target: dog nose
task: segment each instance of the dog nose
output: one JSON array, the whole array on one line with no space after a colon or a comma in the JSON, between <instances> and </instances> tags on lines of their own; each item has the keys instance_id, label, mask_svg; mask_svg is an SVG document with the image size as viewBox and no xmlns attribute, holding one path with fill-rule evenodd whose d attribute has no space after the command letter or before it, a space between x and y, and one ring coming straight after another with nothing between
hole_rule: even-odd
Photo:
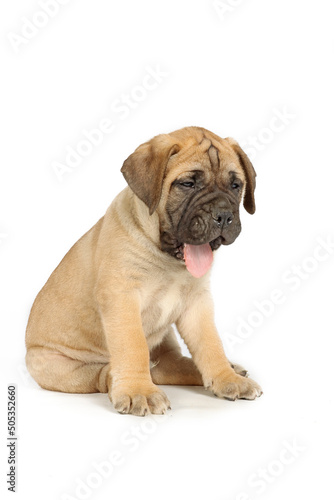
<instances>
[{"instance_id":1,"label":"dog nose","mask_svg":"<svg viewBox=\"0 0 334 500\"><path fill-rule=\"evenodd\" d=\"M233 214L230 212L220 212L213 215L213 219L216 225L219 227L223 228L223 227L231 224L233 220Z\"/></svg>"}]
</instances>

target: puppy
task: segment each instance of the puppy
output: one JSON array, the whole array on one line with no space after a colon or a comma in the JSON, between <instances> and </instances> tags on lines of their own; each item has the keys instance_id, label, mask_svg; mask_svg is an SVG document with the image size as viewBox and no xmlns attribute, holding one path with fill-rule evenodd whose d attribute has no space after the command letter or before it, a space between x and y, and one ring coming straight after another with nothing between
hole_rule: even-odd
<instances>
[{"instance_id":1,"label":"puppy","mask_svg":"<svg viewBox=\"0 0 334 500\"><path fill-rule=\"evenodd\" d=\"M163 414L171 405L158 384L203 385L219 397L234 400L238 398L253 399L262 394L260 385L245 376L245 370L228 362L214 322L213 303L209 289L209 276L214 252L222 245L232 244L240 232L239 206L241 202L249 213L254 214L255 172L251 163L236 141L229 138L223 139L203 128L188 127L172 133L159 135L138 147L125 161L121 170L128 185L114 200L104 216L70 249L37 296L32 308L26 332L27 366L32 376L44 389L73 393L107 392L117 412L143 416L148 413ZM173 323L187 345L193 358L183 357L173 329Z\"/></svg>"}]
</instances>

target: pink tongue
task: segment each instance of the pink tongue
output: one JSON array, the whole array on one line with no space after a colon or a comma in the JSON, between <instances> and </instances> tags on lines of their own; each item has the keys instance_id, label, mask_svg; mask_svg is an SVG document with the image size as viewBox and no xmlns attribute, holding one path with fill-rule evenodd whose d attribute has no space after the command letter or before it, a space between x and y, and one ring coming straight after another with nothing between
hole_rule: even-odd
<instances>
[{"instance_id":1,"label":"pink tongue","mask_svg":"<svg viewBox=\"0 0 334 500\"><path fill-rule=\"evenodd\" d=\"M203 276L210 268L213 260L213 253L209 243L201 245L192 245L184 244L184 255L186 266L188 270L194 277L199 278Z\"/></svg>"}]
</instances>

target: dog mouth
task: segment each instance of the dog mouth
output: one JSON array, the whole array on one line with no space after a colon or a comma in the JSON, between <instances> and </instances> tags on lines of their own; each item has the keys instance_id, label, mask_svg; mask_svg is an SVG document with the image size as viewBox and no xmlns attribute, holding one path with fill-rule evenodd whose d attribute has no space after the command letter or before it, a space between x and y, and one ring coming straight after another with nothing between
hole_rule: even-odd
<instances>
[{"instance_id":1,"label":"dog mouth","mask_svg":"<svg viewBox=\"0 0 334 500\"><path fill-rule=\"evenodd\" d=\"M179 261L184 263L187 269L194 277L199 278L209 271L213 261L213 252L218 249L221 245L228 245L233 242L235 238L229 234L215 234L213 239L204 243L203 240L197 243L195 238L188 243L187 240L183 242L168 231L162 231L160 235L160 249Z\"/></svg>"},{"instance_id":2,"label":"dog mouth","mask_svg":"<svg viewBox=\"0 0 334 500\"><path fill-rule=\"evenodd\" d=\"M211 241L205 244L193 245L188 244L186 243L182 243L178 246L176 247L174 256L179 260L185 260L185 248L188 247L204 247L207 245L211 246L210 247L212 252L216 250L223 244L224 244L225 240L222 236L218 236L218 237Z\"/></svg>"},{"instance_id":3,"label":"dog mouth","mask_svg":"<svg viewBox=\"0 0 334 500\"><path fill-rule=\"evenodd\" d=\"M183 243L176 248L175 256L177 259L185 262L187 269L194 277L199 278L206 274L211 267L213 260L213 251L217 250L224 242L223 236L219 236L208 243L195 245L191 244Z\"/></svg>"}]
</instances>

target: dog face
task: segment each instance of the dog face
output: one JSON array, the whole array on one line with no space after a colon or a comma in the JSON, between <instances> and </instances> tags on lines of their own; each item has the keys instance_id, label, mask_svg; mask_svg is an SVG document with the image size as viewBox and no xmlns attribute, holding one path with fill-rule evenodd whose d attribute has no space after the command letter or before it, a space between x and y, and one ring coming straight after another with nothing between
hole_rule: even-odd
<instances>
[{"instance_id":1,"label":"dog face","mask_svg":"<svg viewBox=\"0 0 334 500\"><path fill-rule=\"evenodd\" d=\"M150 214L157 210L160 223L160 241L161 249L177 259L192 262L189 269L195 276L203 274L210 264L212 252L222 244L227 245L233 243L241 231L241 225L239 215L239 206L242 199L246 210L250 213L255 213L254 191L255 187L255 172L251 163L236 141L230 138L222 139L207 130L196 127L188 127L170 134L157 136L141 146L123 163L122 172L130 187L139 198L148 206Z\"/></svg>"}]
</instances>

